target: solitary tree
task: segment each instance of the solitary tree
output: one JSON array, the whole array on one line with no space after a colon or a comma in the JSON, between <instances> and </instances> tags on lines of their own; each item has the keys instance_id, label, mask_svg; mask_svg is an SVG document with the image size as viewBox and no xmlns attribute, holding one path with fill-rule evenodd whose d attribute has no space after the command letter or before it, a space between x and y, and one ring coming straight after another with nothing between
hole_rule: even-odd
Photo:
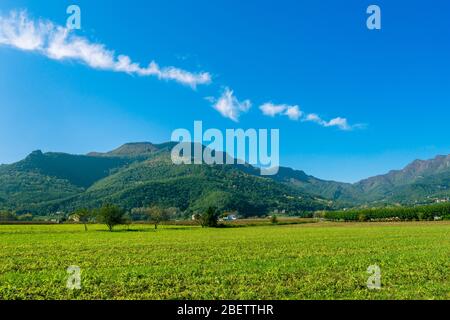
<instances>
[{"instance_id":1,"label":"solitary tree","mask_svg":"<svg viewBox=\"0 0 450 320\"><path fill-rule=\"evenodd\" d=\"M110 204L106 204L101 208L99 209L98 214L100 221L107 225L109 231L112 231L113 229L116 225L124 224L125 222L125 217L124 219L125 211L120 208Z\"/></svg>"},{"instance_id":2,"label":"solitary tree","mask_svg":"<svg viewBox=\"0 0 450 320\"><path fill-rule=\"evenodd\" d=\"M152 206L154 207L146 208L144 211L147 216L149 221L150 221L154 224L155 230L156 230L161 222L166 221L170 219L170 211L167 209L162 208L158 206Z\"/></svg>"},{"instance_id":3,"label":"solitary tree","mask_svg":"<svg viewBox=\"0 0 450 320\"><path fill-rule=\"evenodd\" d=\"M92 212L89 210L84 208L82 209L78 209L77 212L76 210L72 216L78 218L78 220L79 222L84 224L85 231L88 231L87 225L90 220L92 217Z\"/></svg>"}]
</instances>

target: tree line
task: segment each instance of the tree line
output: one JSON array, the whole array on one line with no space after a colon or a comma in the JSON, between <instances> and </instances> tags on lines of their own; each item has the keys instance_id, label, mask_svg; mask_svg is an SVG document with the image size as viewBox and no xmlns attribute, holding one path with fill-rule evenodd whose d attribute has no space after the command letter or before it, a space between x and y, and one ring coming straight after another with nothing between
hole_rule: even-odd
<instances>
[{"instance_id":1,"label":"tree line","mask_svg":"<svg viewBox=\"0 0 450 320\"><path fill-rule=\"evenodd\" d=\"M331 211L322 213L322 217L328 220L337 221L359 221L363 222L370 221L396 220L401 221L422 221L445 220L450 220L450 203L442 203L444 204L439 204L411 207L396 207L374 208L354 209L342 211Z\"/></svg>"},{"instance_id":2,"label":"tree line","mask_svg":"<svg viewBox=\"0 0 450 320\"><path fill-rule=\"evenodd\" d=\"M108 227L109 231L113 231L114 227L121 225L131 225L133 221L145 221L154 225L155 230L157 230L160 224L174 219L180 215L180 211L176 208L165 208L157 206L138 208L133 209L129 214L123 208L110 204L104 204L101 208L89 210L90 209L77 209L70 217L71 219L83 224L86 232L88 229L88 224L93 222L105 224ZM196 213L193 218L203 227L218 227L218 222L220 217L220 213L217 209L210 207L203 213Z\"/></svg>"},{"instance_id":3,"label":"tree line","mask_svg":"<svg viewBox=\"0 0 450 320\"><path fill-rule=\"evenodd\" d=\"M78 209L69 216L69 219L83 224L87 232L89 223L104 223L111 232L117 225L127 225L128 227L135 221L140 221L153 224L156 231L161 223L177 219L184 220L189 217L177 208L165 208L157 205L132 209L130 212L118 206L111 204L104 204L102 207L94 209ZM310 217L321 218L332 221L358 221L362 222L375 221L417 221L450 220L450 203L444 203L440 204L427 205L412 207L394 207L372 208L365 208L336 211L324 211L313 213L311 212L301 217ZM194 221L203 227L221 227L219 220L223 215L223 210L211 206L204 210L199 210L191 216ZM33 220L33 216L29 214L18 215L12 212L4 211L0 211L0 222L25 222ZM276 215L272 215L273 222L271 223L276 223ZM58 222L63 222L68 218L66 217Z\"/></svg>"},{"instance_id":4,"label":"tree line","mask_svg":"<svg viewBox=\"0 0 450 320\"><path fill-rule=\"evenodd\" d=\"M83 224L85 231L88 231L88 225L92 223L101 223L106 225L111 232L117 225L125 225L129 226L134 222L145 222L153 224L156 231L161 223L177 219L186 220L186 213L174 207L166 208L156 205L134 209L127 211L123 208L119 206L107 203L100 207L92 209L84 208L80 208L68 215L61 213L49 215L50 220L41 220L46 221L56 220L58 224L67 220ZM205 210L198 210L193 216L189 215L195 222L203 227L219 227L219 220L223 215L219 209L211 206ZM18 214L8 211L0 211L0 222L30 222L34 221L32 214Z\"/></svg>"}]
</instances>

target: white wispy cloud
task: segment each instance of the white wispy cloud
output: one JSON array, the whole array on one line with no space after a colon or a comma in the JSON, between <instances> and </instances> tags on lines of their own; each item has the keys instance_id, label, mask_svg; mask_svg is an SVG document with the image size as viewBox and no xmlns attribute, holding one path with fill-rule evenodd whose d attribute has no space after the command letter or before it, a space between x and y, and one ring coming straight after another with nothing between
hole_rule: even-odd
<instances>
[{"instance_id":1,"label":"white wispy cloud","mask_svg":"<svg viewBox=\"0 0 450 320\"><path fill-rule=\"evenodd\" d=\"M338 117L327 121L323 119L316 114L309 114L305 117L304 121L307 121L316 123L324 127L336 127L340 129L345 131L349 131L356 128L361 127L361 125L349 125L348 121L346 118Z\"/></svg>"},{"instance_id":2,"label":"white wispy cloud","mask_svg":"<svg viewBox=\"0 0 450 320\"><path fill-rule=\"evenodd\" d=\"M264 115L271 117L274 117L278 115L284 115L288 117L292 120L298 120L303 114L303 113L297 105L293 106L288 105L284 104L277 105L269 102L264 104L260 106L260 109Z\"/></svg>"},{"instance_id":3,"label":"white wispy cloud","mask_svg":"<svg viewBox=\"0 0 450 320\"><path fill-rule=\"evenodd\" d=\"M306 114L296 105L278 104L274 104L269 102L260 106L260 109L265 116L274 117L280 115L287 116L290 120L296 121L300 120L304 122L313 122L318 124L324 127L336 127L341 130L348 131L358 128L364 127L362 124L352 125L351 126L346 118L338 117L327 121L323 119L316 114L312 113Z\"/></svg>"},{"instance_id":4,"label":"white wispy cloud","mask_svg":"<svg viewBox=\"0 0 450 320\"><path fill-rule=\"evenodd\" d=\"M285 113L285 115L289 117L291 120L295 120L295 121L301 118L303 114L304 113L300 110L298 106L291 106L289 107L288 107Z\"/></svg>"},{"instance_id":5,"label":"white wispy cloud","mask_svg":"<svg viewBox=\"0 0 450 320\"><path fill-rule=\"evenodd\" d=\"M260 109L264 115L272 117L274 117L277 115L281 114L286 111L287 106L285 105L275 105L272 103L266 103L262 105L261 104Z\"/></svg>"},{"instance_id":6,"label":"white wispy cloud","mask_svg":"<svg viewBox=\"0 0 450 320\"><path fill-rule=\"evenodd\" d=\"M205 98L213 104L213 108L217 110L223 117L231 119L233 121L238 122L241 114L248 111L252 105L250 100L239 101L234 94L234 92L226 87L220 98L216 99L209 97Z\"/></svg>"},{"instance_id":7,"label":"white wispy cloud","mask_svg":"<svg viewBox=\"0 0 450 320\"><path fill-rule=\"evenodd\" d=\"M153 61L143 68L139 63L135 62L127 55L117 54L101 43L95 43L84 37L77 36L65 27L59 26L50 21L40 19L36 20L29 17L26 11L13 11L5 16L0 14L0 45L12 47L20 50L34 52L44 55L53 60L71 60L78 61L94 69L104 70L142 76L152 76L162 80L173 81L195 88L199 85L209 84L212 80L210 74L206 72L194 73L174 67L161 67ZM265 103L259 107L263 114L270 117L285 116L294 121L314 122L324 127L335 127L346 131L364 127L362 124L350 125L346 118L338 117L328 121L323 119L315 113L304 114L297 105ZM226 87L220 98L208 98L213 107L225 117L238 122L241 114L247 112L251 107L250 100L241 101L236 98L232 90Z\"/></svg>"},{"instance_id":8,"label":"white wispy cloud","mask_svg":"<svg viewBox=\"0 0 450 320\"><path fill-rule=\"evenodd\" d=\"M25 11L18 12L14 11L6 16L0 15L0 45L4 45L27 51L37 52L55 60L63 60L68 59L82 62L92 68L117 72L121 72L143 76L154 76L162 80L170 80L195 88L199 85L207 84L211 83L211 75L206 72L194 73L174 67L167 67L161 68L158 64L153 61L146 67L141 67L139 63L133 62L129 56L123 55L118 55L112 50L107 49L105 45L100 43L93 43L87 38L74 35L71 31L64 27L56 25L52 21L34 20L29 17Z\"/></svg>"}]
</instances>

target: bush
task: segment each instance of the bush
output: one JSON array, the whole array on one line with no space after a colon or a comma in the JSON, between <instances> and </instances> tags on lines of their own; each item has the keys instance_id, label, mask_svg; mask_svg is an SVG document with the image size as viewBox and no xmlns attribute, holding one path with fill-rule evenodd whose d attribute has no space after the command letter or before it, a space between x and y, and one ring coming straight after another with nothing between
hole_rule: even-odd
<instances>
[{"instance_id":1,"label":"bush","mask_svg":"<svg viewBox=\"0 0 450 320\"><path fill-rule=\"evenodd\" d=\"M275 214L271 216L270 220L272 224L276 224L278 223L278 219L276 215Z\"/></svg>"},{"instance_id":2,"label":"bush","mask_svg":"<svg viewBox=\"0 0 450 320\"><path fill-rule=\"evenodd\" d=\"M360 215L359 213L358 220L358 221L362 222L366 222L367 220L367 218L365 214L361 213Z\"/></svg>"},{"instance_id":3,"label":"bush","mask_svg":"<svg viewBox=\"0 0 450 320\"><path fill-rule=\"evenodd\" d=\"M209 207L207 211L203 214L201 215L200 219L202 227L211 227L215 228L218 227L218 222L220 215L217 209L213 207Z\"/></svg>"}]
</instances>

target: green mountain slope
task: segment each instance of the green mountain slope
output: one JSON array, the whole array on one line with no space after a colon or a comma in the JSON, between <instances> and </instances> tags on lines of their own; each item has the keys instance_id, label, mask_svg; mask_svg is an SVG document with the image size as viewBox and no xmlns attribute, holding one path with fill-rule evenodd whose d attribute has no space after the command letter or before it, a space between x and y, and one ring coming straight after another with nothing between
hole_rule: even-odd
<instances>
[{"instance_id":1,"label":"green mountain slope","mask_svg":"<svg viewBox=\"0 0 450 320\"><path fill-rule=\"evenodd\" d=\"M0 206L46 214L50 212L63 211L68 212L80 207L96 207L109 201L129 209L156 204L178 208L192 212L205 209L213 204L222 210L238 211L244 215L260 215L272 210L285 210L292 213L328 208L329 202L319 198L311 196L295 188L268 178L260 177L258 170L249 166L233 166L183 165L179 166L172 164L170 157L171 144L154 145L147 143L128 144L108 153L92 153L87 156L73 156L65 154L35 152L24 160L0 170L0 198L14 199ZM4 183L6 177L11 176L10 180L14 187L10 188ZM246 171L242 168L251 168L252 173Z\"/></svg>"},{"instance_id":2,"label":"green mountain slope","mask_svg":"<svg viewBox=\"0 0 450 320\"><path fill-rule=\"evenodd\" d=\"M72 155L59 153L48 153L44 154L40 151L35 151L29 155L26 159L11 165L4 165L0 167L0 197L4 201L0 201L0 205L4 208L12 208L18 210L25 210L36 206L44 202L53 201L74 196L81 193L95 182L109 175L113 170L125 165L131 161L120 159L108 159L92 157Z\"/></svg>"},{"instance_id":3,"label":"green mountain slope","mask_svg":"<svg viewBox=\"0 0 450 320\"><path fill-rule=\"evenodd\" d=\"M356 188L352 184L322 180L308 175L302 171L291 169L293 168L280 167L278 174L272 177L274 180L282 183L302 192L328 199L334 202L338 205L353 204L358 202L360 194Z\"/></svg>"},{"instance_id":4,"label":"green mountain slope","mask_svg":"<svg viewBox=\"0 0 450 320\"><path fill-rule=\"evenodd\" d=\"M370 178L354 184L320 180L301 171L282 167L276 176L261 177L259 168L248 165L174 165L169 157L173 144L130 143L109 152L80 155L34 152L25 159L14 164L0 166L0 209L7 209L44 214L59 211L68 212L80 207L97 207L109 201L129 209L156 204L177 208L189 212L199 211L213 205L223 210L238 211L245 215L259 215L274 210L296 213L322 209L367 205L374 206L399 203L404 204L426 203L450 197L450 156L440 156L428 161L415 161L403 170L393 171L385 175Z\"/></svg>"}]
</instances>

